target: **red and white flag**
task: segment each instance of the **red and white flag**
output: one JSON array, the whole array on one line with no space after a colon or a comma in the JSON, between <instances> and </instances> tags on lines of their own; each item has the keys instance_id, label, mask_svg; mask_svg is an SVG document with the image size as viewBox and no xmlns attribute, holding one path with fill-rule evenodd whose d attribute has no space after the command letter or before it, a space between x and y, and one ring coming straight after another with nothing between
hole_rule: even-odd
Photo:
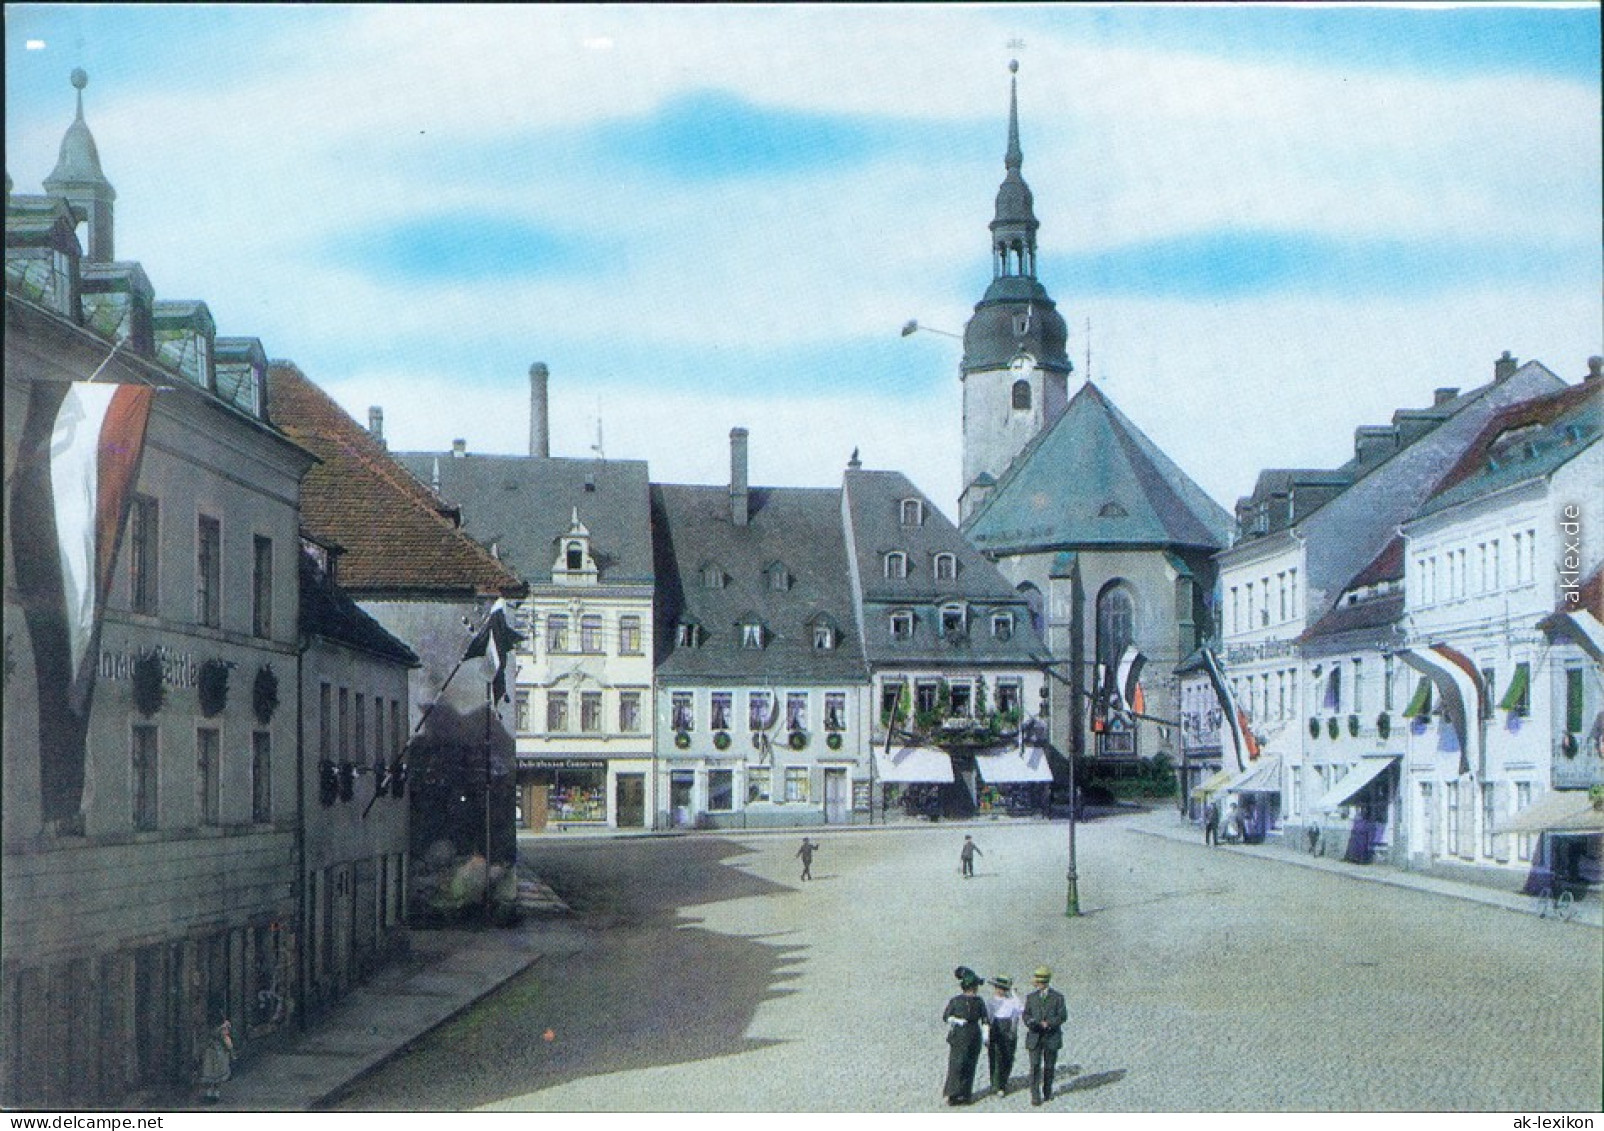
<instances>
[{"instance_id":1,"label":"red and white flag","mask_svg":"<svg viewBox=\"0 0 1604 1131\"><path fill-rule=\"evenodd\" d=\"M33 646L39 693L42 779L46 820L70 816L78 811L84 778L84 737L94 685L100 628L134 483L137 478L154 389L146 386L38 381L32 385L12 486L12 538L17 587L23 600Z\"/></svg>"}]
</instances>

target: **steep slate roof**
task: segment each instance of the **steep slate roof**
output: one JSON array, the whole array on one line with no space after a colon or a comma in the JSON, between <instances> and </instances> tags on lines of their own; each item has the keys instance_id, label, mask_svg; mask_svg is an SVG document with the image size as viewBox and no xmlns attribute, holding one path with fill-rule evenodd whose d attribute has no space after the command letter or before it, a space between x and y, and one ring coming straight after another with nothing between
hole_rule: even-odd
<instances>
[{"instance_id":1,"label":"steep slate roof","mask_svg":"<svg viewBox=\"0 0 1604 1131\"><path fill-rule=\"evenodd\" d=\"M986 500L965 525L965 534L979 550L995 553L1012 553L1066 546L1188 546L1217 549L1228 545L1231 518L1109 401L1097 386L1087 381L1073 397L1063 414L1020 452ZM1122 515L1101 515L1108 503L1126 512Z\"/></svg>"},{"instance_id":2,"label":"steep slate roof","mask_svg":"<svg viewBox=\"0 0 1604 1131\"><path fill-rule=\"evenodd\" d=\"M902 473L848 468L844 481L856 566L865 606L865 648L871 661L997 662L1038 663L1047 657L1031 625L1028 605L989 561L970 545L956 527ZM971 628L965 638L950 642L939 631L939 602L960 600L970 605ZM909 608L918 622L911 640L891 641L886 617L892 608ZM1011 640L994 638L988 622L992 611L1010 611L1015 621ZM909 560L906 579L885 578L884 555L891 551L903 551ZM925 512L922 526L902 526L900 505L904 499L920 499ZM939 582L934 577L934 558L937 553L952 553L956 562L955 580Z\"/></svg>"},{"instance_id":3,"label":"steep slate roof","mask_svg":"<svg viewBox=\"0 0 1604 1131\"><path fill-rule=\"evenodd\" d=\"M569 532L574 509L590 533L600 583L652 585L653 571L647 463L641 461L495 455L398 452L394 458L422 483L432 483L438 467L440 496L461 508L463 529L482 545L496 544L501 561L531 584L549 584L561 537Z\"/></svg>"},{"instance_id":4,"label":"steep slate roof","mask_svg":"<svg viewBox=\"0 0 1604 1131\"><path fill-rule=\"evenodd\" d=\"M373 437L291 363L276 361L269 366L269 384L274 420L280 430L320 458L302 481L301 522L312 536L343 548L338 577L340 585L352 593L418 596L516 594L524 589L522 581L447 519L427 489L393 461Z\"/></svg>"},{"instance_id":5,"label":"steep slate roof","mask_svg":"<svg viewBox=\"0 0 1604 1131\"><path fill-rule=\"evenodd\" d=\"M749 523L739 527L732 522L729 487L655 484L650 489L656 554L658 679L665 682L717 680L747 684L820 684L863 683L868 674L857 637L839 491L830 489L750 488ZM754 615L772 636L763 649L742 648L738 624ZM836 628L837 648L815 650L812 627L821 614ZM687 619L699 625L704 637L697 647L678 647L674 625ZM785 591L771 589L766 570L778 561L793 581ZM722 589L705 588L701 570L715 564L728 579Z\"/></svg>"},{"instance_id":6,"label":"steep slate roof","mask_svg":"<svg viewBox=\"0 0 1604 1131\"><path fill-rule=\"evenodd\" d=\"M308 555L303 553L300 557L300 621L303 631L412 667L420 667L420 661L412 649L391 634L357 605L343 589L331 583Z\"/></svg>"},{"instance_id":7,"label":"steep slate roof","mask_svg":"<svg viewBox=\"0 0 1604 1131\"><path fill-rule=\"evenodd\" d=\"M1436 492L1416 513L1419 518L1510 486L1547 476L1598 441L1604 409L1604 390L1597 381L1567 387L1557 392L1514 404L1495 415L1438 485Z\"/></svg>"}]
</instances>

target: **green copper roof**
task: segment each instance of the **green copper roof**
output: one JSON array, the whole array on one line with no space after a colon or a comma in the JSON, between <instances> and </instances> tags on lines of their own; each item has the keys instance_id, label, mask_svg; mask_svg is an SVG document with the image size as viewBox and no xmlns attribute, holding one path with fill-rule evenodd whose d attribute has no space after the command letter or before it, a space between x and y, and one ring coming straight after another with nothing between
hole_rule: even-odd
<instances>
[{"instance_id":1,"label":"green copper roof","mask_svg":"<svg viewBox=\"0 0 1604 1131\"><path fill-rule=\"evenodd\" d=\"M1003 553L1082 546L1182 546L1222 548L1228 544L1229 514L1210 498L1090 382L1085 383L1061 416L1020 453L981 507L965 525L965 535L982 552Z\"/></svg>"}]
</instances>

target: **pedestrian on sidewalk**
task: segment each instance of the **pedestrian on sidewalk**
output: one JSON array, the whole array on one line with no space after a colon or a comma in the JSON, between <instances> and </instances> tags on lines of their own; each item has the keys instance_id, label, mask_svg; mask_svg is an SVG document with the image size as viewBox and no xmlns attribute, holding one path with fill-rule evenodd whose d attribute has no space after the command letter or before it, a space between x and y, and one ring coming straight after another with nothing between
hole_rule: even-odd
<instances>
[{"instance_id":1,"label":"pedestrian on sidewalk","mask_svg":"<svg viewBox=\"0 0 1604 1131\"><path fill-rule=\"evenodd\" d=\"M203 1102L207 1104L219 1103L221 1085L231 1079L234 1050L231 1025L226 1016L216 1014L213 1027L206 1034L206 1042L202 1052L199 1074Z\"/></svg>"},{"instance_id":2,"label":"pedestrian on sidewalk","mask_svg":"<svg viewBox=\"0 0 1604 1131\"><path fill-rule=\"evenodd\" d=\"M985 1001L989 1017L988 1058L991 1082L994 1091L999 1097L1007 1094L1017 1048L1018 1025L1023 1011L1023 1004L1014 992L1011 977L998 976L988 980L995 993Z\"/></svg>"},{"instance_id":3,"label":"pedestrian on sidewalk","mask_svg":"<svg viewBox=\"0 0 1604 1131\"><path fill-rule=\"evenodd\" d=\"M1220 816L1218 805L1213 799L1206 803L1204 814L1204 822L1205 844L1209 846L1217 845Z\"/></svg>"},{"instance_id":4,"label":"pedestrian on sidewalk","mask_svg":"<svg viewBox=\"0 0 1604 1131\"><path fill-rule=\"evenodd\" d=\"M810 841L805 835L801 845L796 855L802 862L801 880L808 881L812 879L811 872L811 864L817 845Z\"/></svg>"},{"instance_id":5,"label":"pedestrian on sidewalk","mask_svg":"<svg viewBox=\"0 0 1604 1131\"><path fill-rule=\"evenodd\" d=\"M949 1106L967 1105L973 1100L973 1081L984 1039L984 1028L988 1018L987 1007L976 993L983 979L967 966L959 966L953 971L960 984L960 993L950 999L941 1016L948 1025L948 1067L943 1093Z\"/></svg>"},{"instance_id":6,"label":"pedestrian on sidewalk","mask_svg":"<svg viewBox=\"0 0 1604 1131\"><path fill-rule=\"evenodd\" d=\"M1024 1024L1027 1030L1026 1045L1030 1060L1032 1104L1038 1106L1052 1098L1053 1080L1058 1054L1062 1046L1062 1029L1067 1020L1067 1007L1063 995L1049 987L1053 971L1044 965L1037 968L1032 976L1036 988L1026 999L1023 1011Z\"/></svg>"},{"instance_id":7,"label":"pedestrian on sidewalk","mask_svg":"<svg viewBox=\"0 0 1604 1131\"><path fill-rule=\"evenodd\" d=\"M977 854L984 855L974 843L970 835L966 835L960 852L961 872L964 878L972 878L974 874L974 858Z\"/></svg>"}]
</instances>

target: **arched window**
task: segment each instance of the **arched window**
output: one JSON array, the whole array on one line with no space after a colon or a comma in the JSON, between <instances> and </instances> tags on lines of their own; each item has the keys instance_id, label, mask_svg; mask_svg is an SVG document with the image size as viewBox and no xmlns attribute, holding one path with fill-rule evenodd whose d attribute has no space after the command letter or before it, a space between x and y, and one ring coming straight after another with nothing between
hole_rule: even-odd
<instances>
[{"instance_id":1,"label":"arched window","mask_svg":"<svg viewBox=\"0 0 1604 1131\"><path fill-rule=\"evenodd\" d=\"M1134 600L1129 588L1123 582L1112 582L1100 592L1097 602L1097 630L1096 653L1098 662L1111 667L1117 665L1125 650L1132 642L1134 615Z\"/></svg>"},{"instance_id":2,"label":"arched window","mask_svg":"<svg viewBox=\"0 0 1604 1131\"><path fill-rule=\"evenodd\" d=\"M900 508L900 520L902 526L922 526L924 516L922 500L915 498L901 499Z\"/></svg>"},{"instance_id":3,"label":"arched window","mask_svg":"<svg viewBox=\"0 0 1604 1131\"><path fill-rule=\"evenodd\" d=\"M942 552L935 555L934 560L934 578L939 581L950 581L956 578L956 558L954 554Z\"/></svg>"},{"instance_id":4,"label":"arched window","mask_svg":"<svg viewBox=\"0 0 1604 1131\"><path fill-rule=\"evenodd\" d=\"M1027 411L1031 408L1032 400L1032 394L1031 387L1028 381L1021 379L1013 383L1011 395L1012 408L1017 411Z\"/></svg>"},{"instance_id":5,"label":"arched window","mask_svg":"<svg viewBox=\"0 0 1604 1131\"><path fill-rule=\"evenodd\" d=\"M577 571L583 569L583 544L577 541L572 541L566 544L566 568L571 571Z\"/></svg>"},{"instance_id":6,"label":"arched window","mask_svg":"<svg viewBox=\"0 0 1604 1131\"><path fill-rule=\"evenodd\" d=\"M900 551L892 551L884 555L884 576L888 579L906 579L908 571L906 554Z\"/></svg>"}]
</instances>

